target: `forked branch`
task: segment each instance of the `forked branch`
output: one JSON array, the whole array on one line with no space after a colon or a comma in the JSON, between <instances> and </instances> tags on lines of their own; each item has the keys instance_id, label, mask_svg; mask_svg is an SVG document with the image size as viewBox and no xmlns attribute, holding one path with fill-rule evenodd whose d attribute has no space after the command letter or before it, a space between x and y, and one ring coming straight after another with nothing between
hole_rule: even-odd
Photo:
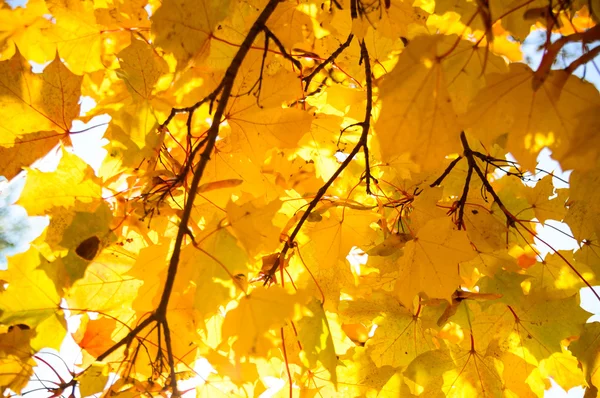
<instances>
[{"instance_id":1,"label":"forked branch","mask_svg":"<svg viewBox=\"0 0 600 398\"><path fill-rule=\"evenodd\" d=\"M516 228L519 226L532 236L534 236L551 250L555 254L562 259L565 263L587 287L589 287L596 298L600 301L600 295L594 288L575 267L575 266L568 261L560 251L555 250L551 245L541 238L525 224L529 220L521 220L511 213L501 200L477 162L477 159L498 168L494 162L500 160L472 150L469 145L464 130L460 136L464 151L463 155L452 161L440 177L429 186L434 187L440 185L462 158L466 158L468 162L467 176L461 197L452 208L450 212L452 214L458 211L458 218L456 222L459 229L465 229L464 218L464 207L466 205L470 182L473 172L479 177L485 189L492 197L505 216L508 227ZM518 175L513 173L512 175Z\"/></svg>"},{"instance_id":2,"label":"forked branch","mask_svg":"<svg viewBox=\"0 0 600 398\"><path fill-rule=\"evenodd\" d=\"M187 170L192 170L196 154L203 148L199 156L198 164L195 168L184 206L167 272L167 277L160 301L155 311L146 318L123 338L97 358L101 361L123 346L129 347L139 333L153 324L158 325L159 340L161 331L164 336L170 377L169 384L174 396L179 396L175 371L175 361L172 348L171 334L167 319L167 310L177 273L182 246L184 238L188 231L188 225L200 182L215 145L224 113L231 95L234 83L239 70L254 41L261 32L265 31L266 22L275 10L280 0L270 0L267 4L250 29L226 71L225 75L219 85L210 95L188 108L173 109L161 127L163 131L177 113L187 113L190 120L193 114L201 105L208 102L212 104L217 100L217 105L210 128L208 130L205 141L193 149L187 162ZM159 351L163 348L159 347Z\"/></svg>"},{"instance_id":3,"label":"forked branch","mask_svg":"<svg viewBox=\"0 0 600 398\"><path fill-rule=\"evenodd\" d=\"M579 41L585 44L593 41L600 40L600 25L596 25L584 32L577 32L567 36L562 37L547 47L538 69L534 74L532 82L534 90L536 90L541 86L548 76L553 65L559 53L566 44ZM578 62L583 63L583 61L588 62L587 58L582 56ZM580 65L574 64L575 68ZM570 67L566 70L569 71Z\"/></svg>"},{"instance_id":4,"label":"forked branch","mask_svg":"<svg viewBox=\"0 0 600 398\"><path fill-rule=\"evenodd\" d=\"M474 171L478 176L487 192L492 196L495 202L505 214L507 221L507 226L514 227L516 219L512 213L505 207L488 180L486 176L477 163L476 158L487 158L482 154L472 150L469 145L464 130L460 136L463 147L463 155L452 161L440 177L433 182L430 186L432 187L439 186L463 157L467 159L468 163L467 176L461 197L451 211L451 214L458 211L458 218L456 223L459 229L464 229L464 209L466 204L471 178Z\"/></svg>"},{"instance_id":5,"label":"forked branch","mask_svg":"<svg viewBox=\"0 0 600 398\"><path fill-rule=\"evenodd\" d=\"M322 62L307 76L303 78L305 85L305 91L308 91L309 86L315 76L323 70L328 64L333 63L338 56L350 45L354 37L353 33L350 33L345 42L340 45L329 57Z\"/></svg>"},{"instance_id":6,"label":"forked branch","mask_svg":"<svg viewBox=\"0 0 600 398\"><path fill-rule=\"evenodd\" d=\"M364 120L355 126L362 126L362 132L359 140L352 150L329 179L318 191L310 203L285 243L278 257L270 269L265 273L260 276L266 284L272 281L276 272L282 265L290 248L294 246L295 239L304 224L313 210L314 210L329 188L336 180L359 152L363 148L366 159L366 174L367 190L369 191L369 185L371 177L369 169L368 154L368 135L370 128L370 122L373 104L372 95L373 92L372 87L373 84L369 54L365 42L361 40L361 61L364 66L366 77L366 99L365 116Z\"/></svg>"}]
</instances>

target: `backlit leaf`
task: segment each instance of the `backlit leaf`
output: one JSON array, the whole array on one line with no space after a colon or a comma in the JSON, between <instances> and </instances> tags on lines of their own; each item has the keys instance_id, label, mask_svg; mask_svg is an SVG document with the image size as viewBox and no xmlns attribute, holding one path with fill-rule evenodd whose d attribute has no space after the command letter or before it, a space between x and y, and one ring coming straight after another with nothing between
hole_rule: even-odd
<instances>
[{"instance_id":1,"label":"backlit leaf","mask_svg":"<svg viewBox=\"0 0 600 398\"><path fill-rule=\"evenodd\" d=\"M12 116L3 122L3 143L12 144L17 137L40 131L54 131L60 134L65 134L70 130L72 121L79 113L79 99L81 92L82 77L75 75L68 70L61 61L58 52L52 63L46 67L42 75L32 74L30 66L18 51L10 60L0 61L0 111L4 114Z\"/></svg>"},{"instance_id":2,"label":"backlit leaf","mask_svg":"<svg viewBox=\"0 0 600 398\"><path fill-rule=\"evenodd\" d=\"M32 346L39 347L51 347L58 348L66 332L64 317L60 316L62 312L60 308L61 292L57 292L56 288L51 280L41 268L47 261L36 249L32 248L26 253L15 256L11 260L8 271L2 271L0 277L9 284L7 289L0 294L0 322L10 325L23 324L32 329L36 329L38 333L32 342ZM51 329L55 329L53 333L47 334Z\"/></svg>"},{"instance_id":3,"label":"backlit leaf","mask_svg":"<svg viewBox=\"0 0 600 398\"><path fill-rule=\"evenodd\" d=\"M209 44L209 39L218 22L227 15L229 2L224 2L216 0L205 0L198 2L188 2L179 0L164 1L152 17L152 27L157 36L157 45L174 54L178 62L178 69L183 69L188 61L197 56L200 60L202 55L206 51Z\"/></svg>"},{"instance_id":4,"label":"backlit leaf","mask_svg":"<svg viewBox=\"0 0 600 398\"><path fill-rule=\"evenodd\" d=\"M30 170L28 174L28 180L18 203L27 209L30 215L42 215L53 207L63 206L68 208L74 205L77 200L86 203L99 199L101 195L101 188L96 178L93 174L93 170L78 157L63 150L62 158L56 171L48 173L37 170Z\"/></svg>"},{"instance_id":5,"label":"backlit leaf","mask_svg":"<svg viewBox=\"0 0 600 398\"><path fill-rule=\"evenodd\" d=\"M272 345L272 340L268 336L269 330L283 326L286 320L292 317L298 298L287 293L279 287L274 287L267 289L259 287L241 299L238 307L228 312L223 325L223 336L227 339L232 338L232 347L238 356L245 357L253 355L261 355L266 349Z\"/></svg>"},{"instance_id":6,"label":"backlit leaf","mask_svg":"<svg viewBox=\"0 0 600 398\"><path fill-rule=\"evenodd\" d=\"M456 153L459 149L457 138L461 130L446 87L447 83L441 65L437 59L440 37L420 37L412 41L402 54L397 65L383 81L381 89L381 98L384 102L381 115L375 127L382 149L383 160L391 161L404 152L410 152L416 163L429 170L438 164L438 160L449 154Z\"/></svg>"},{"instance_id":7,"label":"backlit leaf","mask_svg":"<svg viewBox=\"0 0 600 398\"><path fill-rule=\"evenodd\" d=\"M405 306L412 307L412 301L415 295L422 293L430 297L437 297L450 299L452 293L460 283L458 268L460 262L472 259L476 254L471 247L465 232L454 230L449 219L443 218L430 221L422 228L414 239L406 244L403 257L399 261L400 272L395 288L395 292Z\"/></svg>"}]
</instances>

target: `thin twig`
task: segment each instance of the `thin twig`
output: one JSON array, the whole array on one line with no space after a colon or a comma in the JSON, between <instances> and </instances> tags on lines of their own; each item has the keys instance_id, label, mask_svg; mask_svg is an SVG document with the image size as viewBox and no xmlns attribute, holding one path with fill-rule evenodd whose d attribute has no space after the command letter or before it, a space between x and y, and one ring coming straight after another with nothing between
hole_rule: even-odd
<instances>
[{"instance_id":1,"label":"thin twig","mask_svg":"<svg viewBox=\"0 0 600 398\"><path fill-rule=\"evenodd\" d=\"M240 67L252 44L258 35L262 31L267 20L274 11L280 0L270 0L251 28L225 73L222 83L222 90L220 99L216 108L212 123L207 133L207 142L203 151L200 155L200 161L194 173L181 219L167 273L167 278L159 306L156 311L157 316L165 316L176 275L184 235L185 236L200 181L216 142L222 118L233 88L234 82Z\"/></svg>"},{"instance_id":2,"label":"thin twig","mask_svg":"<svg viewBox=\"0 0 600 398\"><path fill-rule=\"evenodd\" d=\"M540 87L546 79L556 58L560 51L567 43L579 41L587 43L600 39L600 25L597 25L583 32L577 32L567 36L562 37L553 43L548 45L545 53L539 66L537 71L535 72L532 80L532 84L534 91Z\"/></svg>"},{"instance_id":3,"label":"thin twig","mask_svg":"<svg viewBox=\"0 0 600 398\"><path fill-rule=\"evenodd\" d=\"M263 26L263 30L265 34L268 38L274 42L279 49L281 53L284 57L292 62L296 68L300 71L302 70L302 64L290 54L287 51L279 39L265 26Z\"/></svg>"},{"instance_id":4,"label":"thin twig","mask_svg":"<svg viewBox=\"0 0 600 398\"><path fill-rule=\"evenodd\" d=\"M310 203L289 237L284 244L282 250L272 266L266 273L262 275L266 284L272 280L276 272L283 262L289 249L293 247L296 236L300 231L311 213L316 207L329 188L335 181L363 147L367 145L367 141L370 125L370 121L373 103L372 96L372 77L370 71L370 61L368 52L364 40L361 44L361 51L366 73L366 84L367 88L365 120L361 123L363 130L358 142L354 147L347 157L329 179L318 191Z\"/></svg>"},{"instance_id":5,"label":"thin twig","mask_svg":"<svg viewBox=\"0 0 600 398\"><path fill-rule=\"evenodd\" d=\"M313 78L320 72L329 64L334 62L337 57L350 45L354 37L354 36L351 32L345 42L340 45L328 58L317 66L308 76L304 77L305 85L305 91L307 91L310 84Z\"/></svg>"},{"instance_id":6,"label":"thin twig","mask_svg":"<svg viewBox=\"0 0 600 398\"><path fill-rule=\"evenodd\" d=\"M477 164L475 158L474 153L471 149L466 138L464 131L461 134L461 141L463 145L464 151L464 156L468 159L469 163L469 168L471 168L476 172L488 193L490 193L496 203L504 213L507 219L508 226L515 227L515 218L505 206L486 177Z\"/></svg>"},{"instance_id":7,"label":"thin twig","mask_svg":"<svg viewBox=\"0 0 600 398\"><path fill-rule=\"evenodd\" d=\"M370 60L368 50L364 41L361 42L361 56L360 60L364 63L365 74L366 78L367 103L364 120L361 125L363 130L360 139L362 142L362 146L365 158L365 169L366 191L370 196L372 193L370 188L371 178L377 183L377 180L373 178L370 172L368 142L367 144L368 132L370 129L370 122L372 111L372 74Z\"/></svg>"},{"instance_id":8,"label":"thin twig","mask_svg":"<svg viewBox=\"0 0 600 398\"><path fill-rule=\"evenodd\" d=\"M471 178L474 167L472 166L471 162L474 162L474 159L471 157L468 158L469 163L469 167L468 169L464 187L463 188L463 192L459 200L458 213L458 229L465 229L464 220L464 209L466 204L469 188Z\"/></svg>"},{"instance_id":9,"label":"thin twig","mask_svg":"<svg viewBox=\"0 0 600 398\"><path fill-rule=\"evenodd\" d=\"M565 70L567 73L572 74L578 67L587 63L593 59L600 54L600 46L597 46L592 49L586 52L578 58L571 63Z\"/></svg>"},{"instance_id":10,"label":"thin twig","mask_svg":"<svg viewBox=\"0 0 600 398\"><path fill-rule=\"evenodd\" d=\"M462 159L462 156L459 156L459 157L455 159L450 163L441 176L437 179L431 184L430 183L430 187L434 187L439 186L460 160Z\"/></svg>"},{"instance_id":11,"label":"thin twig","mask_svg":"<svg viewBox=\"0 0 600 398\"><path fill-rule=\"evenodd\" d=\"M464 131L460 135L461 142L464 150L463 155L452 161L439 178L434 181L430 186L433 187L440 185L447 176L461 159L465 157L468 162L467 176L463 192L456 207L451 210L450 214L458 210L458 215L457 224L459 229L464 229L464 224L463 217L471 178L473 171L477 174L483 185L486 191L490 193L494 200L506 216L508 226L515 227L515 218L504 205L487 179L487 178L477 163L476 158L480 159L489 164L493 158L484 155L471 149L466 138Z\"/></svg>"}]
</instances>

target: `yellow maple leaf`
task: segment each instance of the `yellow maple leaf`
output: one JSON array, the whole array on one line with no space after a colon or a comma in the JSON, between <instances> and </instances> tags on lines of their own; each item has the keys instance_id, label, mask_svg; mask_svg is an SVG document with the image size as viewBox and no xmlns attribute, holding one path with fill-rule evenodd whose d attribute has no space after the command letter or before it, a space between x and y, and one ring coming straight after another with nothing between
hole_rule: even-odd
<instances>
[{"instance_id":1,"label":"yellow maple leaf","mask_svg":"<svg viewBox=\"0 0 600 398\"><path fill-rule=\"evenodd\" d=\"M153 29L156 33L156 44L164 49L173 53L178 62L177 69L184 69L188 61L196 57L198 62L206 55L210 37L220 21L228 14L229 3L218 0L204 0L192 3L181 0L169 0L162 2L160 6L151 17Z\"/></svg>"},{"instance_id":2,"label":"yellow maple leaf","mask_svg":"<svg viewBox=\"0 0 600 398\"><path fill-rule=\"evenodd\" d=\"M563 189L556 189L557 194L554 198L554 189L551 176L546 176L536 183L536 186L532 188L527 187L524 191L524 195L533 209L536 218L540 221L544 223L549 219L560 221L564 218L566 211L566 199L567 191Z\"/></svg>"},{"instance_id":3,"label":"yellow maple leaf","mask_svg":"<svg viewBox=\"0 0 600 398\"><path fill-rule=\"evenodd\" d=\"M583 371L591 391L597 391L600 387L600 345L600 324L596 323L586 323L579 340L573 343L570 347L571 352L578 357L582 365Z\"/></svg>"},{"instance_id":4,"label":"yellow maple leaf","mask_svg":"<svg viewBox=\"0 0 600 398\"><path fill-rule=\"evenodd\" d=\"M12 257L7 271L1 271L0 277L9 283L8 288L0 294L0 323L7 325L25 324L32 329L36 329L37 335L32 341L32 346L38 349L45 347L53 347L58 349L66 332L66 323L60 305L60 301L62 296L44 270L41 268L49 263L36 249L31 248L25 253Z\"/></svg>"},{"instance_id":5,"label":"yellow maple leaf","mask_svg":"<svg viewBox=\"0 0 600 398\"><path fill-rule=\"evenodd\" d=\"M73 2L66 0L47 0L46 4L55 22L47 32L45 41L55 46L58 51L66 62L71 71L80 75L86 72L91 72L103 69L105 66L103 57L107 50L117 52L128 44L129 36L127 31L118 29L114 31L103 32L102 27L96 23L96 18L92 2Z\"/></svg>"},{"instance_id":6,"label":"yellow maple leaf","mask_svg":"<svg viewBox=\"0 0 600 398\"><path fill-rule=\"evenodd\" d=\"M431 298L443 298L449 300L452 294L460 284L461 280L458 270L458 263L472 259L477 254L472 248L465 232L456 230L449 218L439 218L430 221L421 229L415 238L407 243L404 249L404 256L400 258L399 263L400 272L394 289L400 300L407 307L412 308L413 298L418 294L422 293Z\"/></svg>"},{"instance_id":7,"label":"yellow maple leaf","mask_svg":"<svg viewBox=\"0 0 600 398\"><path fill-rule=\"evenodd\" d=\"M575 387L585 385L585 380L584 375L577 359L571 352L564 347L562 351L553 354L547 359L540 361L539 370L542 377L547 378L551 378L566 391L567 391Z\"/></svg>"},{"instance_id":8,"label":"yellow maple leaf","mask_svg":"<svg viewBox=\"0 0 600 398\"><path fill-rule=\"evenodd\" d=\"M375 292L372 296L365 300L356 300L348 303L343 311L344 317L353 320L371 321L371 316L377 314L376 318L372 319L373 324L377 326L373 334L366 342L365 346L370 357L377 366L405 367L420 354L436 348L434 341L434 334L429 329L436 327L435 322L442 312L442 306L420 306L414 313L402 305L390 294L382 292Z\"/></svg>"},{"instance_id":9,"label":"yellow maple leaf","mask_svg":"<svg viewBox=\"0 0 600 398\"><path fill-rule=\"evenodd\" d=\"M41 63L48 61L48 56L51 58L56 51L54 46L45 42L44 36L44 32L52 26L52 22L43 16L50 14L44 0L32 0L27 2L27 7L21 7L14 9L10 9L3 7L0 11L0 59L6 59L13 56L17 52L22 52L26 58L36 62ZM31 40L39 44L37 45L30 45Z\"/></svg>"},{"instance_id":10,"label":"yellow maple leaf","mask_svg":"<svg viewBox=\"0 0 600 398\"><path fill-rule=\"evenodd\" d=\"M251 262L246 251L240 246L237 239L226 229L208 230L198 236L196 245L186 247L182 252L181 265L181 270L176 281L176 288L181 291L188 289L189 280L195 286L194 307L205 319L218 312L221 306L225 306L229 301L245 290L245 284L248 277L248 266Z\"/></svg>"},{"instance_id":11,"label":"yellow maple leaf","mask_svg":"<svg viewBox=\"0 0 600 398\"><path fill-rule=\"evenodd\" d=\"M33 368L36 364L32 357L30 343L35 332L26 325L18 324L17 325L9 327L8 332L0 334L0 385L18 393L26 386L30 378L33 374Z\"/></svg>"},{"instance_id":12,"label":"yellow maple leaf","mask_svg":"<svg viewBox=\"0 0 600 398\"><path fill-rule=\"evenodd\" d=\"M101 188L90 167L85 162L75 155L63 150L62 158L56 171L52 172L42 172L38 170L29 170L27 182L18 203L27 209L28 213L32 215L42 215L52 208L60 206L67 207L73 206L77 200L87 203L101 198Z\"/></svg>"},{"instance_id":13,"label":"yellow maple leaf","mask_svg":"<svg viewBox=\"0 0 600 398\"><path fill-rule=\"evenodd\" d=\"M415 162L428 171L439 166L439 161L449 154L458 152L460 148L458 137L461 130L447 90L447 84L438 55L438 46L442 38L421 36L412 41L408 47L403 51L395 68L386 76L381 84L381 99L383 103L380 117L375 126L382 153L382 160L390 162L406 151L410 153Z\"/></svg>"},{"instance_id":14,"label":"yellow maple leaf","mask_svg":"<svg viewBox=\"0 0 600 398\"><path fill-rule=\"evenodd\" d=\"M390 379L394 375L395 371L392 367L387 366L381 367L377 367L363 347L354 347L340 357L341 364L338 368L338 388L336 389L330 384L325 384L317 377L307 378L306 385L304 390L306 394L315 394L319 393L325 396L338 396L349 397L364 396L368 394L383 391L383 387ZM392 392L391 396L398 396Z\"/></svg>"},{"instance_id":15,"label":"yellow maple leaf","mask_svg":"<svg viewBox=\"0 0 600 398\"><path fill-rule=\"evenodd\" d=\"M120 78L125 81L133 97L141 97L136 100L148 100L152 97L155 84L162 75L168 72L168 66L165 60L161 57L152 49L148 43L133 37L130 45L117 54L121 68L117 72Z\"/></svg>"},{"instance_id":16,"label":"yellow maple leaf","mask_svg":"<svg viewBox=\"0 0 600 398\"><path fill-rule=\"evenodd\" d=\"M81 94L81 88L82 76L77 76L70 72L61 61L58 52L52 63L46 67L41 75L31 73L31 67L18 51L10 60L0 61L0 112L14 116L6 119L3 125L3 143L12 144L15 138L27 134L40 131L54 131L63 135L70 130L72 121L79 113L79 98Z\"/></svg>"},{"instance_id":17,"label":"yellow maple leaf","mask_svg":"<svg viewBox=\"0 0 600 398\"><path fill-rule=\"evenodd\" d=\"M11 179L19 173L23 167L29 166L35 161L43 157L64 138L69 137L52 131L47 132L41 132L26 134L15 138L13 143L5 142L0 143L0 168L3 174L6 178Z\"/></svg>"},{"instance_id":18,"label":"yellow maple leaf","mask_svg":"<svg viewBox=\"0 0 600 398\"><path fill-rule=\"evenodd\" d=\"M282 287L274 286L268 289L259 286L241 299L238 306L227 313L223 326L223 342L231 339L231 344L233 349L239 357L244 357L258 355L263 355L266 349L273 345L272 340L268 335L269 331L283 326L285 322L293 316L295 305L299 303L300 296L288 294Z\"/></svg>"},{"instance_id":19,"label":"yellow maple leaf","mask_svg":"<svg viewBox=\"0 0 600 398\"><path fill-rule=\"evenodd\" d=\"M353 246L357 246L360 241L364 243L369 242L368 246L373 245L378 238L376 231L372 228L371 223L377 222L379 218L377 214L361 208L356 209L345 207L342 201L336 206L330 207L323 219L308 224L305 231L309 240L301 249L303 254L310 253L310 258L317 263L319 268L325 269L331 267L336 267L342 263L346 263L346 257Z\"/></svg>"},{"instance_id":20,"label":"yellow maple leaf","mask_svg":"<svg viewBox=\"0 0 600 398\"><path fill-rule=\"evenodd\" d=\"M336 368L338 362L330 328L329 323L322 305L317 299L313 299L306 307L312 314L306 315L298 321L298 339L302 345L309 367L316 367L318 361L327 369L330 375L330 379L334 385L337 385L337 377Z\"/></svg>"},{"instance_id":21,"label":"yellow maple leaf","mask_svg":"<svg viewBox=\"0 0 600 398\"><path fill-rule=\"evenodd\" d=\"M247 251L252 257L262 252L267 253L273 251L279 245L280 231L274 224L274 218L281 206L281 202L278 200L267 202L263 199L246 200L245 203L231 202L227 205L226 209L230 223L236 235Z\"/></svg>"},{"instance_id":22,"label":"yellow maple leaf","mask_svg":"<svg viewBox=\"0 0 600 398\"><path fill-rule=\"evenodd\" d=\"M89 370L85 372L82 376L77 378L79 385L80 391L83 396L87 396L102 392L108 380L108 368L106 365L98 364L93 364Z\"/></svg>"},{"instance_id":23,"label":"yellow maple leaf","mask_svg":"<svg viewBox=\"0 0 600 398\"><path fill-rule=\"evenodd\" d=\"M114 317L125 323L131 322L134 312L132 308L134 301L143 282L127 275L128 271L133 267L135 255L119 245L114 245L107 248L87 266L84 277L76 281L69 289L65 298L70 309L87 312L91 309Z\"/></svg>"},{"instance_id":24,"label":"yellow maple leaf","mask_svg":"<svg viewBox=\"0 0 600 398\"><path fill-rule=\"evenodd\" d=\"M512 153L524 168L531 170L535 169L537 155L542 148L547 146L553 150L559 160L570 150L572 142L580 143L583 137L592 136L594 131L587 129L577 129L581 112L600 106L600 96L595 88L573 76L566 77L562 72L552 72L540 88L534 90L532 86L533 72L528 66L521 64L511 64L508 74L491 74L488 78L487 84L472 101L469 110L463 119L464 125L486 145L493 143L500 135L508 133L506 149Z\"/></svg>"},{"instance_id":25,"label":"yellow maple leaf","mask_svg":"<svg viewBox=\"0 0 600 398\"><path fill-rule=\"evenodd\" d=\"M514 319L512 335L508 339L510 351L526 359L529 354L539 360L547 358L554 353L561 352L561 341L581 333L589 314L579 307L572 304L579 303L579 295L574 295L564 299L548 300L544 297L533 297L518 306L510 306L509 309L513 315ZM547 326L551 324L551 329Z\"/></svg>"},{"instance_id":26,"label":"yellow maple leaf","mask_svg":"<svg viewBox=\"0 0 600 398\"><path fill-rule=\"evenodd\" d=\"M575 238L579 241L586 239L593 239L594 233L600 237L600 192L596 188L600 180L600 174L597 169L591 172L585 173L574 172L571 178L571 183L570 196L568 202L568 210L564 220L570 227Z\"/></svg>"},{"instance_id":27,"label":"yellow maple leaf","mask_svg":"<svg viewBox=\"0 0 600 398\"><path fill-rule=\"evenodd\" d=\"M546 255L543 261L537 263L527 270L527 274L535 277L530 280L530 294L550 298L567 298L578 292L582 288L586 286L585 281L594 285L594 274L590 268L585 263L576 261L573 257L573 253L568 251L557 251L559 252ZM572 266L577 272L576 274L571 267Z\"/></svg>"}]
</instances>

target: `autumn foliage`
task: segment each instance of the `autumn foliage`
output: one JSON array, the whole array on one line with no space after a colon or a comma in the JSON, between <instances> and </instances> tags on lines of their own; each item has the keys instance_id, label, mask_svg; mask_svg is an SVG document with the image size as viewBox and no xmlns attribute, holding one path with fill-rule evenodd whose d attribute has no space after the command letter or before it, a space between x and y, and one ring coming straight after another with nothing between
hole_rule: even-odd
<instances>
[{"instance_id":1,"label":"autumn foliage","mask_svg":"<svg viewBox=\"0 0 600 398\"><path fill-rule=\"evenodd\" d=\"M57 396L215 396L342 397L474 396L541 397L552 379L565 389L583 385L589 398L597 396L600 385L600 323L586 323L591 315L580 307L580 290L588 287L599 302L600 254L600 94L595 87L573 73L597 67L593 60L600 52L599 2L595 0L161 0L31 0L17 8L0 0L0 174L10 179L26 169L26 184L17 203L31 216L46 216L50 223L25 252L10 257L0 279L0 385L4 395ZM33 393L24 388L38 370L49 366L43 347L58 350L66 337L82 349L79 357L62 359L75 367L68 378L57 376ZM105 128L106 155L96 172L71 150L71 138L98 128ZM520 43L534 29L543 32L541 63L533 70L524 63ZM570 175L568 188L555 188L553 170L539 170L536 159L545 147ZM550 219L568 225L561 239L578 244L577 251L560 250L539 231ZM51 152L61 158L55 171L36 169L31 163ZM110 115L109 125L75 131L73 121L94 122L97 115ZM577 43L581 51L568 64L556 66L566 45ZM81 112L81 96L96 106Z\"/></svg>"}]
</instances>

